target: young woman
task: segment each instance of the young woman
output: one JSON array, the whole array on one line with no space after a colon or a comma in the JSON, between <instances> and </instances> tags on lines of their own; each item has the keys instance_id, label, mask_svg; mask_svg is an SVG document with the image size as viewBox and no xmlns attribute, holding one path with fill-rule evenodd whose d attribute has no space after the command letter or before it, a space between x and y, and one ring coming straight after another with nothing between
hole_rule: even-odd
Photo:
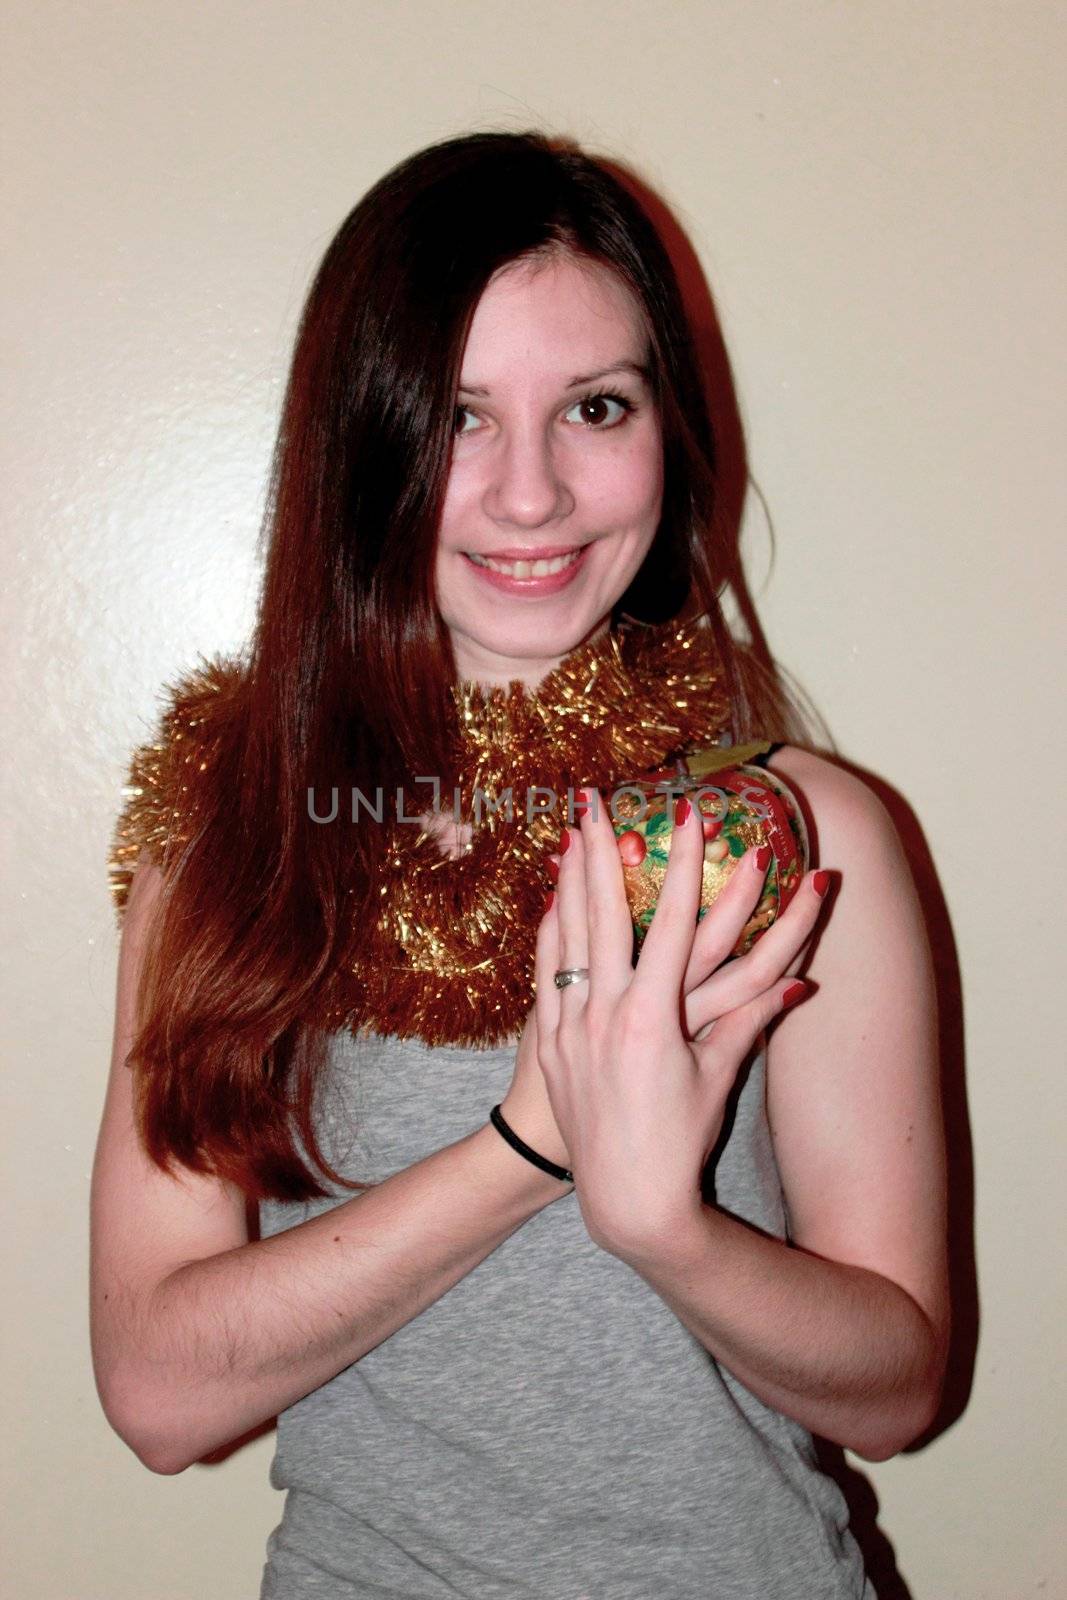
<instances>
[{"instance_id":1,"label":"young woman","mask_svg":"<svg viewBox=\"0 0 1067 1600\"><path fill-rule=\"evenodd\" d=\"M108 1420L151 1470L173 1474L278 1415L272 1484L289 1492L267 1550L262 1596L554 1596L554 1600L873 1595L838 1487L817 1468L813 1433L882 1461L916 1438L937 1411L948 1336L944 1158L930 956L914 889L888 813L867 787L811 748L774 678L731 640L717 601L729 563L717 502L714 442L677 283L663 246L629 185L568 141L487 132L429 147L384 176L343 223L317 273L299 329L276 454L259 622L247 658L208 661L171 689L157 738L137 751L109 865L123 927L114 1050L92 1188L92 1337L97 1382ZM768 861L751 848L699 924L702 824L680 804L658 910L636 961L609 801L613 788L692 749L756 739L800 800L821 863L747 954L727 960L761 894Z\"/></svg>"}]
</instances>

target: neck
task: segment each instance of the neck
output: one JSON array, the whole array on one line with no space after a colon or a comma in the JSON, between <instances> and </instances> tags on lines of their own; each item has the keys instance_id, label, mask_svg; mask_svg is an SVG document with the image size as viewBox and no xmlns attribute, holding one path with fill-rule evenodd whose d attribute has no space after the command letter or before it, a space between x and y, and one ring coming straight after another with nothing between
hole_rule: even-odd
<instances>
[{"instance_id":1,"label":"neck","mask_svg":"<svg viewBox=\"0 0 1067 1600\"><path fill-rule=\"evenodd\" d=\"M457 685L474 685L484 690L506 688L516 681L521 682L528 692L534 692L569 655L583 646L604 638L611 629L610 612L586 634L561 655L532 658L528 657L510 658L485 651L474 641L465 638L461 648L457 648L457 640L453 636L453 648L457 669Z\"/></svg>"}]
</instances>

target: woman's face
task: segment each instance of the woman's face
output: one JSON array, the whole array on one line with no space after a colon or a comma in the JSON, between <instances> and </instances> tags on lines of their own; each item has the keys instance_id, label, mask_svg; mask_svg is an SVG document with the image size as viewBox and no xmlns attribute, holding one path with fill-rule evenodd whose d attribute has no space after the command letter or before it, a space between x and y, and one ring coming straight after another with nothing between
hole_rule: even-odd
<instances>
[{"instance_id":1,"label":"woman's face","mask_svg":"<svg viewBox=\"0 0 1067 1600\"><path fill-rule=\"evenodd\" d=\"M572 649L608 626L612 608L639 568L659 525L663 486L661 432L647 377L647 337L639 306L628 289L607 269L569 257L545 263L516 262L489 282L476 308L464 353L453 452L435 558L436 601L451 635L459 677L490 684L519 679L532 687ZM514 564L548 560L556 569L565 557L561 571Z\"/></svg>"}]
</instances>

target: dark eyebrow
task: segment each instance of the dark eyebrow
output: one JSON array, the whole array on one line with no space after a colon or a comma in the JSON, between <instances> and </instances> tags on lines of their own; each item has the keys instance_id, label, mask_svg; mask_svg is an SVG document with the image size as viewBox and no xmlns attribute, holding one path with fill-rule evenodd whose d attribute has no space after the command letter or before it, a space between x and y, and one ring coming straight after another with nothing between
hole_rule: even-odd
<instances>
[{"instance_id":1,"label":"dark eyebrow","mask_svg":"<svg viewBox=\"0 0 1067 1600\"><path fill-rule=\"evenodd\" d=\"M621 372L627 372L650 384L651 376L649 368L644 364L631 360L624 360L588 374L575 376L564 386L568 389L577 388ZM487 397L489 393L488 389L478 386L460 384L458 393Z\"/></svg>"}]
</instances>

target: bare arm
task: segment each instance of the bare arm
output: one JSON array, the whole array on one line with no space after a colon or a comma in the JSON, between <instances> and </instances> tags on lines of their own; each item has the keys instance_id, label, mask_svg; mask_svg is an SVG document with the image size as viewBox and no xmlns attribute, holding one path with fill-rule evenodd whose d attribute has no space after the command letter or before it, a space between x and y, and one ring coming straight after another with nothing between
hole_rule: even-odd
<instances>
[{"instance_id":1,"label":"bare arm","mask_svg":"<svg viewBox=\"0 0 1067 1600\"><path fill-rule=\"evenodd\" d=\"M571 1190L526 1161L487 1125L323 1214L263 1241L248 1241L243 1195L218 1180L184 1172L179 1182L154 1168L140 1148L133 1122L132 1074L124 1063L133 1035L133 999L145 932L159 886L157 869L138 868L124 927L112 1068L92 1175L91 1326L96 1381L108 1420L146 1465L156 1472L174 1473L275 1415L356 1361L444 1294L532 1215Z\"/></svg>"},{"instance_id":2,"label":"bare arm","mask_svg":"<svg viewBox=\"0 0 1067 1600\"><path fill-rule=\"evenodd\" d=\"M805 1002L776 1021L767 1042L767 1110L790 1221L790 1245L692 1196L690 1221L622 1253L710 1351L765 1403L870 1461L888 1460L930 1424L940 1403L951 1328L948 1264L946 1151L941 1100L933 968L921 907L896 830L883 805L862 781L809 752L786 745L773 762L809 805L823 862L840 874L840 886L805 972L820 986Z\"/></svg>"}]
</instances>

